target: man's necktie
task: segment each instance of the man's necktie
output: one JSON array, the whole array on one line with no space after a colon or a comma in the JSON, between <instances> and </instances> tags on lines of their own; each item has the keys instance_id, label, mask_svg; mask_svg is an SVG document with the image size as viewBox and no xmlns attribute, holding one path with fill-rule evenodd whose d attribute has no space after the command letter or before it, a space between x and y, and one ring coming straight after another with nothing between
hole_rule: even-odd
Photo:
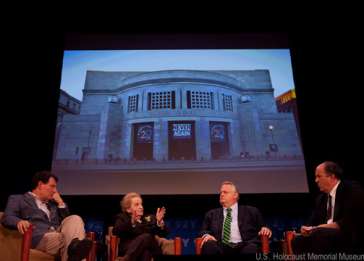
<instances>
[{"instance_id":1,"label":"man's necktie","mask_svg":"<svg viewBox=\"0 0 364 261\"><path fill-rule=\"evenodd\" d=\"M327 216L326 220L327 222L330 218L331 220L332 214L332 198L330 194L328 196L328 203L327 212Z\"/></svg>"},{"instance_id":2,"label":"man's necktie","mask_svg":"<svg viewBox=\"0 0 364 261\"><path fill-rule=\"evenodd\" d=\"M231 232L231 226L232 218L231 213L232 209L231 208L227 208L227 213L224 221L223 228L223 237L222 242L225 244L229 244Z\"/></svg>"}]
</instances>

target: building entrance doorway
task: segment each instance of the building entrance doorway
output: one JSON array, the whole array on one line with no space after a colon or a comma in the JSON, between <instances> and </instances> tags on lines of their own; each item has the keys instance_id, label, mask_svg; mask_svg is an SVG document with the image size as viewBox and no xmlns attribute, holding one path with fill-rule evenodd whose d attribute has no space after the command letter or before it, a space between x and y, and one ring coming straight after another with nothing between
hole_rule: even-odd
<instances>
[{"instance_id":1,"label":"building entrance doorway","mask_svg":"<svg viewBox=\"0 0 364 261\"><path fill-rule=\"evenodd\" d=\"M213 159L221 159L228 158L229 156L229 150L228 129L228 124L230 123L222 122L210 122L210 129L211 151L211 155Z\"/></svg>"},{"instance_id":2,"label":"building entrance doorway","mask_svg":"<svg viewBox=\"0 0 364 261\"><path fill-rule=\"evenodd\" d=\"M168 123L168 145L169 143L168 150L168 154L169 160L195 160L196 158L195 130L195 121L172 121Z\"/></svg>"},{"instance_id":3,"label":"building entrance doorway","mask_svg":"<svg viewBox=\"0 0 364 261\"><path fill-rule=\"evenodd\" d=\"M153 139L154 137L153 133L154 125L153 121L148 123L137 123L133 124L133 159L138 160L152 160L153 158Z\"/></svg>"}]
</instances>

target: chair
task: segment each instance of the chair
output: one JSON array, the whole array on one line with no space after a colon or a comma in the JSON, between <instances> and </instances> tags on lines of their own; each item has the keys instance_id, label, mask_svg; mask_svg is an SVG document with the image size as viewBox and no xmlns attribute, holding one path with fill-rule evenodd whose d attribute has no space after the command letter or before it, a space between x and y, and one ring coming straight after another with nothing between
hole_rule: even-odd
<instances>
[{"instance_id":1,"label":"chair","mask_svg":"<svg viewBox=\"0 0 364 261\"><path fill-rule=\"evenodd\" d=\"M36 249L31 249L31 241L33 229L32 225L22 236L22 234L16 230L6 228L0 224L0 256L2 261L14 261L18 260L23 261L54 261L56 257L43 252ZM96 248L95 233L90 231L87 235L94 243L87 259L87 261L94 261L96 256ZM4 212L0 212L0 221L2 217L3 213Z\"/></svg>"},{"instance_id":2,"label":"chair","mask_svg":"<svg viewBox=\"0 0 364 261\"><path fill-rule=\"evenodd\" d=\"M262 236L260 237L261 239L262 249L261 249L263 254L268 255L270 251L269 240L268 236ZM202 239L201 237L194 239L195 245L195 251L196 255L201 255L201 247Z\"/></svg>"},{"instance_id":3,"label":"chair","mask_svg":"<svg viewBox=\"0 0 364 261\"><path fill-rule=\"evenodd\" d=\"M155 236L158 243L161 247L163 255L181 255L182 253L182 241L180 237L175 237L174 239L170 240L156 236ZM119 240L118 236L113 235L112 232L113 228L111 225L108 229L108 233L106 237L106 241L108 257L108 261L114 261L118 259L118 250Z\"/></svg>"}]
</instances>

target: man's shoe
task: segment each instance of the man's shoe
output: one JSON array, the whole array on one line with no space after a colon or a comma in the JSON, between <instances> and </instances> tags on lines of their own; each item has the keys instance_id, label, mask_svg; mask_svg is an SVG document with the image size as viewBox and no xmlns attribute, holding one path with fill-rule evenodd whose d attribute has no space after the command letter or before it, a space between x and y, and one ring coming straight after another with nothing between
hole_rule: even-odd
<instances>
[{"instance_id":1,"label":"man's shoe","mask_svg":"<svg viewBox=\"0 0 364 261\"><path fill-rule=\"evenodd\" d=\"M80 261L85 258L86 258L90 251L92 247L92 242L90 239L86 239L80 240L76 238L74 239L73 239L68 247L68 261Z\"/></svg>"}]
</instances>

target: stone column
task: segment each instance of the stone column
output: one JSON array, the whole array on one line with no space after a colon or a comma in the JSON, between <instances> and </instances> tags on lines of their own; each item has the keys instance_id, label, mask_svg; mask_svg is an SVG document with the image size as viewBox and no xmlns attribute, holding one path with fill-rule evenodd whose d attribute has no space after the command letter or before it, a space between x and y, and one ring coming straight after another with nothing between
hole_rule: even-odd
<instances>
[{"instance_id":1,"label":"stone column","mask_svg":"<svg viewBox=\"0 0 364 261\"><path fill-rule=\"evenodd\" d=\"M229 151L230 157L239 157L242 150L242 145L240 141L241 134L240 133L240 122L236 120L233 120L233 121L229 123L227 132L229 141Z\"/></svg>"},{"instance_id":2,"label":"stone column","mask_svg":"<svg viewBox=\"0 0 364 261\"><path fill-rule=\"evenodd\" d=\"M209 121L206 119L202 118L199 120L195 121L195 133L196 153L196 159L200 161L202 157L205 160L210 160L211 158L211 145L210 132Z\"/></svg>"},{"instance_id":3,"label":"stone column","mask_svg":"<svg viewBox=\"0 0 364 261\"><path fill-rule=\"evenodd\" d=\"M132 123L131 123L128 121L124 121L122 122L122 126L121 145L120 150L121 158L124 159L130 160L132 157L132 137L133 139L132 130Z\"/></svg>"},{"instance_id":4,"label":"stone column","mask_svg":"<svg viewBox=\"0 0 364 261\"><path fill-rule=\"evenodd\" d=\"M112 99L115 97L111 97L106 104L101 114L100 120L99 135L97 143L97 150L96 154L98 159L102 159L115 158L119 157L119 150L121 141L121 117L122 119L121 103L116 99Z\"/></svg>"},{"instance_id":5,"label":"stone column","mask_svg":"<svg viewBox=\"0 0 364 261\"><path fill-rule=\"evenodd\" d=\"M247 102L239 104L238 106L240 122L240 128L241 146L243 151L247 152L251 155L255 155L264 154L265 152L262 136L263 135L260 122L258 110L252 101Z\"/></svg>"},{"instance_id":6,"label":"stone column","mask_svg":"<svg viewBox=\"0 0 364 261\"><path fill-rule=\"evenodd\" d=\"M153 158L159 161L166 160L168 160L168 122L165 120L161 119L159 120L154 122L154 131L153 152Z\"/></svg>"}]
</instances>

